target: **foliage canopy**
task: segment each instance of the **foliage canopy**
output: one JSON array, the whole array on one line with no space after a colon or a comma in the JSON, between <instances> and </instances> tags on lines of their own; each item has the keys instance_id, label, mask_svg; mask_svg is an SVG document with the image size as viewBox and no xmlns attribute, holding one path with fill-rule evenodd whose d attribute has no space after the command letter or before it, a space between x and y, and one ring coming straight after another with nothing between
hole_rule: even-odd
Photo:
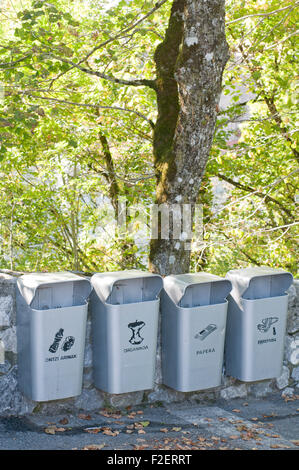
<instances>
[{"instance_id":1,"label":"foliage canopy","mask_svg":"<svg viewBox=\"0 0 299 470\"><path fill-rule=\"evenodd\" d=\"M129 216L128 220L138 235L121 237L112 224L113 210L118 213L118 198L126 198L131 207L154 203L155 185L152 151L152 129L157 116L155 93L150 84L155 75L154 52L165 34L171 2L130 1L68 0L38 1L2 1L0 35L0 104L0 267L14 270L56 270L67 269L87 271L108 270L131 267L147 268L148 244L140 241L138 221ZM192 270L205 270L221 274L236 266L251 264L281 266L296 274L297 246L296 196L298 192L297 102L298 72L296 24L298 1L283 5L276 0L229 0L227 4L227 38L232 53L226 69L214 143L199 197L204 209L202 243L192 252Z\"/></svg>"}]
</instances>

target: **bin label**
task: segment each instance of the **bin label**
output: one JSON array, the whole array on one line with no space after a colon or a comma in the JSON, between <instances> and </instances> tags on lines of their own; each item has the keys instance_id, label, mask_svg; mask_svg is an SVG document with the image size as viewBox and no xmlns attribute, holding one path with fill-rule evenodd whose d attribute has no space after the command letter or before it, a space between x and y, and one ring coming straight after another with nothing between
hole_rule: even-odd
<instances>
[{"instance_id":1,"label":"bin label","mask_svg":"<svg viewBox=\"0 0 299 470\"><path fill-rule=\"evenodd\" d=\"M53 343L51 344L49 348L49 352L55 354L57 351L64 334L64 329L60 328L55 335ZM72 336L67 336L69 337L66 337L63 343L61 348L63 351L67 351L71 349L74 344L75 340L76 339Z\"/></svg>"},{"instance_id":2,"label":"bin label","mask_svg":"<svg viewBox=\"0 0 299 470\"><path fill-rule=\"evenodd\" d=\"M280 319L277 317L267 317L263 319L262 319L260 323L257 324L257 328L259 332L266 333L270 331L270 330L272 326L272 336L271 338L263 339L259 339L258 342L259 345L272 342L276 342L276 338L275 337L277 333L276 334L276 329L273 325Z\"/></svg>"},{"instance_id":3,"label":"bin label","mask_svg":"<svg viewBox=\"0 0 299 470\"><path fill-rule=\"evenodd\" d=\"M74 336L66 336L63 342L62 341L64 334L64 329L60 328L56 333L54 337L54 339L50 346L48 350L53 354L56 354L60 346L61 346L61 350L65 352L69 351L73 346L75 342L75 340ZM75 354L70 354L68 355L47 357L45 360L47 362L54 362L59 360L72 359L77 357L77 355Z\"/></svg>"},{"instance_id":4,"label":"bin label","mask_svg":"<svg viewBox=\"0 0 299 470\"><path fill-rule=\"evenodd\" d=\"M210 334L217 330L217 326L218 325L211 323L197 333L194 337L195 339L199 339L200 341L204 341ZM214 353L215 352L215 348L211 346L204 349L198 350L196 351L196 355L206 355L210 353Z\"/></svg>"},{"instance_id":5,"label":"bin label","mask_svg":"<svg viewBox=\"0 0 299 470\"><path fill-rule=\"evenodd\" d=\"M134 321L136 322L132 322L127 325L127 326L131 331L131 336L128 340L128 341L132 346L133 347L128 347L123 349L123 352L126 353L135 351L148 350L149 348L147 344L142 344L144 340L144 339L141 335L141 331L146 325L145 321L139 320Z\"/></svg>"},{"instance_id":6,"label":"bin label","mask_svg":"<svg viewBox=\"0 0 299 470\"><path fill-rule=\"evenodd\" d=\"M215 352L215 348L213 347L211 347L211 348L199 350L196 351L196 355L204 355L206 354Z\"/></svg>"}]
</instances>

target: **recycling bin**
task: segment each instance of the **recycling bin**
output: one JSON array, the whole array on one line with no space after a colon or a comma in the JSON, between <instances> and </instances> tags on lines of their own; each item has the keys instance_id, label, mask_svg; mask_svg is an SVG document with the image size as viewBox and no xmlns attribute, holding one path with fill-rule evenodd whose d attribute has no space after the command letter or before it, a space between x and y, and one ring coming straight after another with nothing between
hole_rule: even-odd
<instances>
[{"instance_id":1,"label":"recycling bin","mask_svg":"<svg viewBox=\"0 0 299 470\"><path fill-rule=\"evenodd\" d=\"M163 285L162 278L158 275L136 270L127 270L118 272L98 273L90 277L93 290L91 295L92 329L93 361L94 383L97 388L112 394L118 394L142 390L151 389L154 383L159 307L159 295Z\"/></svg>"},{"instance_id":2,"label":"recycling bin","mask_svg":"<svg viewBox=\"0 0 299 470\"><path fill-rule=\"evenodd\" d=\"M82 382L88 299L91 289L89 280L69 272L62 272L58 273L38 273L26 274L20 277L17 282L17 336L18 358L18 378L19 388L25 396L35 401L46 401L72 397L80 394L82 389Z\"/></svg>"},{"instance_id":3,"label":"recycling bin","mask_svg":"<svg viewBox=\"0 0 299 470\"><path fill-rule=\"evenodd\" d=\"M286 330L288 296L286 292L292 283L293 279L292 275L284 270L265 267L252 267L242 269L230 270L225 277L231 281L233 287L229 299L226 339L225 344L225 362L226 374L245 382L249 382L278 377L281 375L283 362L284 339Z\"/></svg>"},{"instance_id":4,"label":"recycling bin","mask_svg":"<svg viewBox=\"0 0 299 470\"><path fill-rule=\"evenodd\" d=\"M226 298L231 289L230 281L208 273L202 273L171 275L164 278L164 288L161 295L162 333L162 375L164 384L178 391L186 392L217 387L221 382L227 309L227 302Z\"/></svg>"}]
</instances>

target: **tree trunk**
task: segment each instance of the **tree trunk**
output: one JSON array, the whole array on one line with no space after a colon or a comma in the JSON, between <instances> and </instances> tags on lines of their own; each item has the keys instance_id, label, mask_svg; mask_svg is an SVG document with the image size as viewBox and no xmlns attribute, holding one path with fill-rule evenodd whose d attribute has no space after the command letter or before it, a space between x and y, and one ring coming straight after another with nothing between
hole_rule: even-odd
<instances>
[{"instance_id":1,"label":"tree trunk","mask_svg":"<svg viewBox=\"0 0 299 470\"><path fill-rule=\"evenodd\" d=\"M156 50L155 59L157 73L156 86L158 109L158 117L154 132L154 159L157 182L156 203L169 206L188 204L190 208L192 221L194 217L194 210L213 139L220 95L223 70L229 57L225 34L225 19L224 0L174 0L165 38ZM185 240L173 238L174 227L170 227L169 239L161 239L161 227L158 229L159 238L151 240L150 253L150 269L163 275L167 274L188 272L190 261L189 239Z\"/></svg>"}]
</instances>

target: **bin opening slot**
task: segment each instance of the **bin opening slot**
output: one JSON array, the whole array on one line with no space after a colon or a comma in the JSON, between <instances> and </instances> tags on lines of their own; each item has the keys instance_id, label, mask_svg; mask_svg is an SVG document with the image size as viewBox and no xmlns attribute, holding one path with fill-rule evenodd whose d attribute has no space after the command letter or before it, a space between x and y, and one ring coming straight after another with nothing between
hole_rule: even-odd
<instances>
[{"instance_id":1,"label":"bin opening slot","mask_svg":"<svg viewBox=\"0 0 299 470\"><path fill-rule=\"evenodd\" d=\"M111 292L106 301L106 303L111 304L123 304L136 303L146 301L156 300L158 296L162 286L162 281L160 277L139 278L135 278L116 281L113 284Z\"/></svg>"},{"instance_id":2,"label":"bin opening slot","mask_svg":"<svg viewBox=\"0 0 299 470\"><path fill-rule=\"evenodd\" d=\"M225 280L221 281L196 284L192 284L187 286L181 299L178 305L184 308L190 308L200 306L210 305L215 304L224 303L231 289L231 283Z\"/></svg>"},{"instance_id":3,"label":"bin opening slot","mask_svg":"<svg viewBox=\"0 0 299 470\"><path fill-rule=\"evenodd\" d=\"M84 305L89 294L90 290L88 281L83 281L81 282L78 281L74 282L69 282L57 283L50 285L45 284L37 288L33 299L30 305L32 309L41 310L45 310L59 308L69 307L73 306Z\"/></svg>"},{"instance_id":4,"label":"bin opening slot","mask_svg":"<svg viewBox=\"0 0 299 470\"><path fill-rule=\"evenodd\" d=\"M254 277L250 280L249 285L245 292L243 294L242 298L249 300L272 297L280 296L285 295L286 291L290 286L292 282L292 275L289 273L280 273L273 275L267 275Z\"/></svg>"},{"instance_id":5,"label":"bin opening slot","mask_svg":"<svg viewBox=\"0 0 299 470\"><path fill-rule=\"evenodd\" d=\"M179 303L179 307L187 308L210 304L211 296L211 283L202 283L204 284L192 285L187 287L184 294Z\"/></svg>"}]
</instances>

